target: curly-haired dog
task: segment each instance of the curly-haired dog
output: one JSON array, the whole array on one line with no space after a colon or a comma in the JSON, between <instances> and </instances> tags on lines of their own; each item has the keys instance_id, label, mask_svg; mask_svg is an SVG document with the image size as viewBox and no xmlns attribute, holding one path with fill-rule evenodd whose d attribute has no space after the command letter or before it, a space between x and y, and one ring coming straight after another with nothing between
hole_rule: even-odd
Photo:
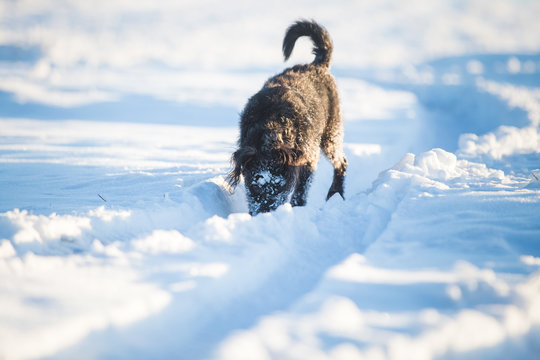
<instances>
[{"instance_id":1,"label":"curly-haired dog","mask_svg":"<svg viewBox=\"0 0 540 360\"><path fill-rule=\"evenodd\" d=\"M290 201L293 206L306 205L307 191L319 160L320 148L334 167L333 181L327 196L327 200L337 192L343 197L343 188L347 162L343 152L343 125L340 112L338 93L334 78L329 71L330 62L333 46L328 33L325 29L313 21L298 21L287 29L283 43L283 54L287 61L298 38L307 35L313 40L315 60L310 64L294 66L269 79L260 91L250 98L241 115L239 147L232 157L233 168L227 178L232 187L236 186L243 174L246 189L250 214L254 215L258 213L273 210L287 201L292 192Z\"/></svg>"}]
</instances>

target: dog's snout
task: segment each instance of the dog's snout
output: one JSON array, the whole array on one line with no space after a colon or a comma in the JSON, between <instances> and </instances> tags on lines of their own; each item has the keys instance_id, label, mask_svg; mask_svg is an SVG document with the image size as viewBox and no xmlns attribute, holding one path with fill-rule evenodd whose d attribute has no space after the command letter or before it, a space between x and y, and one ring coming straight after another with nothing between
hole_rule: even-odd
<instances>
[{"instance_id":1,"label":"dog's snout","mask_svg":"<svg viewBox=\"0 0 540 360\"><path fill-rule=\"evenodd\" d=\"M254 178L254 180L253 185L259 187L260 187L266 184L267 181L266 180L265 176L261 175L256 175Z\"/></svg>"}]
</instances>

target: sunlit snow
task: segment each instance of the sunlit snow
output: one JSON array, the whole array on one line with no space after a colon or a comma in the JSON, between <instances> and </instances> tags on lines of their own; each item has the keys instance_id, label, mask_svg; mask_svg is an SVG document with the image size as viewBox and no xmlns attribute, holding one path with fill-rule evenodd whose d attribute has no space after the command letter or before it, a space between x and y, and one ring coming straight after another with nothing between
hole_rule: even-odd
<instances>
[{"instance_id":1,"label":"sunlit snow","mask_svg":"<svg viewBox=\"0 0 540 360\"><path fill-rule=\"evenodd\" d=\"M0 0L0 359L8 359L336 359L537 359L540 352L540 39L540 2L536 1L305 1L244 2L240 1L18 1ZM325 202L333 168L322 158L305 207L282 206L273 212L250 217L243 183L233 193L225 181L238 135L238 115L248 98L284 67L313 60L308 39L299 41L289 62L282 63L281 43L286 27L299 18L314 18L328 29L335 46L331 68L339 88L345 127L345 153L349 160L344 201L338 195ZM273 180L270 172L256 179L261 186Z\"/></svg>"}]
</instances>

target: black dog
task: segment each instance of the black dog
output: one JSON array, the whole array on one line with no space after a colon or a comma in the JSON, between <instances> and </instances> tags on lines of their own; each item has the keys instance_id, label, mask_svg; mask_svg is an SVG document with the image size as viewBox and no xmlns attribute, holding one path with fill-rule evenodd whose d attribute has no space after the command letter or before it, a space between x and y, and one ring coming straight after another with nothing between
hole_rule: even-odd
<instances>
[{"instance_id":1,"label":"black dog","mask_svg":"<svg viewBox=\"0 0 540 360\"><path fill-rule=\"evenodd\" d=\"M320 148L334 167L333 181L327 196L327 200L337 192L343 197L343 187L347 164L343 151L343 125L340 112L338 93L334 78L329 71L330 60L333 47L329 35L325 29L313 21L298 21L288 28L283 43L283 53L286 61L289 57L297 39L302 36L308 36L313 40L315 60L310 64L294 66L269 79L260 91L250 98L241 115L240 128L239 148L232 156L233 168L227 178L233 189L238 183L243 174L246 188L250 214L254 215L258 213L273 210L288 200L288 196L292 191L291 204L295 206L304 206L306 202L308 188L320 157Z\"/></svg>"}]
</instances>

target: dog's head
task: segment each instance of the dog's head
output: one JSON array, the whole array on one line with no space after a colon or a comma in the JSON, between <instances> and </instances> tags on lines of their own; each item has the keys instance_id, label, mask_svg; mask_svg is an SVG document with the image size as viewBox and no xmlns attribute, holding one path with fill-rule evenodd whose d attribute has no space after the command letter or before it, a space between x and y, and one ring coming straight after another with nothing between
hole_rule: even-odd
<instances>
[{"instance_id":1,"label":"dog's head","mask_svg":"<svg viewBox=\"0 0 540 360\"><path fill-rule=\"evenodd\" d=\"M232 155L232 161L233 167L227 178L231 186L234 187L239 183L241 175L243 176L248 200L249 211L252 216L262 212L267 212L275 209L286 202L289 194L293 188L297 178L299 169L303 162L303 156L286 147L281 147L265 152L256 149L250 146L240 148Z\"/></svg>"}]
</instances>

